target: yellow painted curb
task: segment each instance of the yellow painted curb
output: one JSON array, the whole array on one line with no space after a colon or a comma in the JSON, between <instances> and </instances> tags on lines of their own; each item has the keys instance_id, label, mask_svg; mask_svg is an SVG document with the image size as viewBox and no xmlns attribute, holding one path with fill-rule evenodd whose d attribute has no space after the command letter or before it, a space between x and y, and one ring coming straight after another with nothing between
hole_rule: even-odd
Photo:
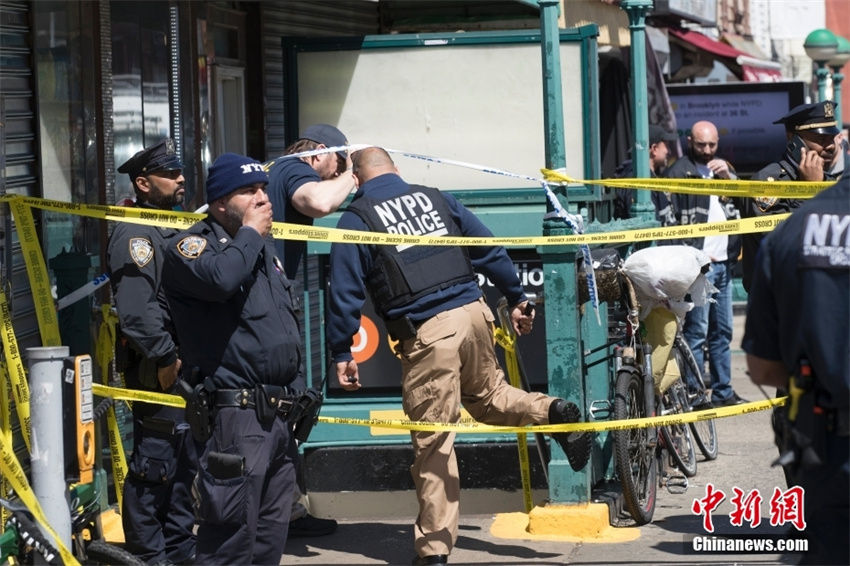
<instances>
[{"instance_id":1,"label":"yellow painted curb","mask_svg":"<svg viewBox=\"0 0 850 566\"><path fill-rule=\"evenodd\" d=\"M123 544L125 541L121 517L114 508L110 508L100 514L103 533L103 538L110 543L118 543Z\"/></svg>"},{"instance_id":2,"label":"yellow painted curb","mask_svg":"<svg viewBox=\"0 0 850 566\"><path fill-rule=\"evenodd\" d=\"M640 530L634 527L616 528L609 524L607 504L549 505L536 507L528 514L520 512L497 514L490 531L492 535L499 538L543 540L573 542L617 543L637 540L640 536Z\"/></svg>"}]
</instances>

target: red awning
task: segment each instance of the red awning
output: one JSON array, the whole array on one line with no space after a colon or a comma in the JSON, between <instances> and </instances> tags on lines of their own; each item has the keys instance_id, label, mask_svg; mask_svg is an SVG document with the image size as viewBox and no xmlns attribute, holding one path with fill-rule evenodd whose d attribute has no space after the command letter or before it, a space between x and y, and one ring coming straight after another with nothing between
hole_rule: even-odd
<instances>
[{"instance_id":1,"label":"red awning","mask_svg":"<svg viewBox=\"0 0 850 566\"><path fill-rule=\"evenodd\" d=\"M669 34L702 50L706 51L719 57L736 59L738 55L747 55L725 43L722 43L700 33L690 30L669 28Z\"/></svg>"},{"instance_id":2,"label":"red awning","mask_svg":"<svg viewBox=\"0 0 850 566\"><path fill-rule=\"evenodd\" d=\"M669 28L668 31L671 37L682 43L687 44L697 49L708 53L721 60L726 66L743 80L749 82L776 82L782 80L781 67L778 63L756 58L727 44L715 40L698 32L684 29Z\"/></svg>"}]
</instances>

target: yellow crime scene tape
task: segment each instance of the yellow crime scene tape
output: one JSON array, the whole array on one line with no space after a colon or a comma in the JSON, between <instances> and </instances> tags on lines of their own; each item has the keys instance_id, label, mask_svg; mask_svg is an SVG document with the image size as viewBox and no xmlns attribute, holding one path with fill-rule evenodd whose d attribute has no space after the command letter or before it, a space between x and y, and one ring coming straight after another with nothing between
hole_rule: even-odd
<instances>
[{"instance_id":1,"label":"yellow crime scene tape","mask_svg":"<svg viewBox=\"0 0 850 566\"><path fill-rule=\"evenodd\" d=\"M1 377L8 377L8 383L13 396L23 439L27 449L31 451L31 430L30 397L28 382L14 331L10 312L5 292L0 289L0 314L2 314L2 336L5 370Z\"/></svg>"},{"instance_id":2,"label":"yellow crime scene tape","mask_svg":"<svg viewBox=\"0 0 850 566\"><path fill-rule=\"evenodd\" d=\"M65 545L59 536L49 524L39 503L29 484L25 473L16 458L11 444L6 434L0 434L0 471L4 477L10 484L21 501L33 515L39 525L52 539L53 544L59 552L65 565L79 565L78 561Z\"/></svg>"},{"instance_id":3,"label":"yellow crime scene tape","mask_svg":"<svg viewBox=\"0 0 850 566\"><path fill-rule=\"evenodd\" d=\"M3 443L13 446L13 440L11 426L11 416L9 412L10 404L10 395L11 389L8 377L5 358L0 361L0 434L3 438ZM0 533L4 532L6 523L11 514L5 507L0 507ZM11 486L4 473L0 478L0 497L10 492Z\"/></svg>"},{"instance_id":4,"label":"yellow crime scene tape","mask_svg":"<svg viewBox=\"0 0 850 566\"><path fill-rule=\"evenodd\" d=\"M511 385L516 388L522 389L518 357L516 353L516 337L510 334L501 328L494 328L495 341L503 348L505 359L506 369ZM531 478L527 439L526 433L516 433L524 505L526 513L530 512L534 506L531 490Z\"/></svg>"},{"instance_id":5,"label":"yellow crime scene tape","mask_svg":"<svg viewBox=\"0 0 850 566\"><path fill-rule=\"evenodd\" d=\"M633 230L552 236L504 237L466 237L401 235L276 222L272 226L272 236L277 239L339 243L390 245L479 246L529 247L559 245L604 244L692 238L699 238L707 236L765 232L770 231L789 214L769 216L728 221ZM201 214L176 211L147 212L143 209L98 205L71 204L43 199L7 195L0 198L0 202L7 200L20 204L108 220L183 229L206 216Z\"/></svg>"},{"instance_id":6,"label":"yellow crime scene tape","mask_svg":"<svg viewBox=\"0 0 850 566\"><path fill-rule=\"evenodd\" d=\"M547 181L577 184L601 185L609 187L651 190L678 193L741 197L811 198L823 189L832 185L835 181L792 181L740 180L688 178L611 178L599 180L578 180L558 171L543 168L541 171Z\"/></svg>"},{"instance_id":7,"label":"yellow crime scene tape","mask_svg":"<svg viewBox=\"0 0 850 566\"><path fill-rule=\"evenodd\" d=\"M472 420L450 423L425 422L396 419L364 419L340 417L319 417L319 422L331 424L345 424L357 426L388 428L403 431L473 433L477 434L486 433L500 434L511 433L541 433L548 434L560 432L596 432L642 428L680 424L729 417L757 412L785 405L786 396L762 401L752 402L734 406L715 408L678 414L634 419L612 420L565 424L531 425L522 427L497 426L488 425Z\"/></svg>"},{"instance_id":8,"label":"yellow crime scene tape","mask_svg":"<svg viewBox=\"0 0 850 566\"><path fill-rule=\"evenodd\" d=\"M39 242L31 209L20 199L12 199L9 203L12 211L24 258L35 305L39 329L43 346L61 346L61 340L56 309L53 301L47 269Z\"/></svg>"},{"instance_id":9,"label":"yellow crime scene tape","mask_svg":"<svg viewBox=\"0 0 850 566\"><path fill-rule=\"evenodd\" d=\"M110 458L117 501L119 510L123 508L123 488L128 471L128 467L114 404L107 409L107 423L108 439L110 447ZM110 369L113 358L113 351L116 337L118 318L109 305L104 303L101 307L102 321L98 333L96 345L96 357L100 370L101 379L106 383L110 374ZM92 382L93 390L102 385Z\"/></svg>"},{"instance_id":10,"label":"yellow crime scene tape","mask_svg":"<svg viewBox=\"0 0 850 566\"><path fill-rule=\"evenodd\" d=\"M515 433L594 432L660 426L672 424L680 424L727 417L756 412L784 405L786 397L780 397L728 407L715 408L679 414L623 420L612 420L564 424L531 425L520 427L497 426L484 424L470 419L452 423L413 421L398 419L365 419L341 417L318 417L318 422L330 424L347 424L361 426L393 429L404 431L473 433L492 433L496 434ZM93 393L99 396L162 404L177 407L185 407L185 401L182 397L175 395L111 387L93 383Z\"/></svg>"}]
</instances>

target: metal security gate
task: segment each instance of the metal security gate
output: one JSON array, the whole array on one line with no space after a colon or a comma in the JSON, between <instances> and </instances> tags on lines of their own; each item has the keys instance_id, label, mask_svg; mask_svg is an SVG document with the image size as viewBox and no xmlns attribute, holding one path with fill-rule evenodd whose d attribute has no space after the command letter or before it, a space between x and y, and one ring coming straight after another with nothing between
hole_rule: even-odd
<instances>
[{"instance_id":1,"label":"metal security gate","mask_svg":"<svg viewBox=\"0 0 850 566\"><path fill-rule=\"evenodd\" d=\"M4 2L0 6L0 105L3 116L0 122L0 158L2 165L0 180L0 194L12 193L30 196L39 196L37 118L34 67L30 21L29 4L24 2ZM27 347L41 346L33 301L20 246L8 207L3 206L3 234L0 240L3 288L10 303L16 336L22 351Z\"/></svg>"},{"instance_id":2,"label":"metal security gate","mask_svg":"<svg viewBox=\"0 0 850 566\"><path fill-rule=\"evenodd\" d=\"M4 0L0 5L0 195L11 193L37 197L39 192L38 163L37 113L30 6L29 2L12 2ZM20 244L9 207L4 204L0 208L0 282L8 302L16 338L21 353L27 348L41 345L33 298L28 279ZM22 442L17 418L12 416L16 457L28 469L28 454Z\"/></svg>"}]
</instances>

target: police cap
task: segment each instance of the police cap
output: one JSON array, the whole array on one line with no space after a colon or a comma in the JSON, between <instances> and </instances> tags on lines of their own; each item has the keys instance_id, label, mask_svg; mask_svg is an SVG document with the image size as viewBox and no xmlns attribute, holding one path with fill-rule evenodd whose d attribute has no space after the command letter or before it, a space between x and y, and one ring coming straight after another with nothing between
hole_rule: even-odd
<instances>
[{"instance_id":1,"label":"police cap","mask_svg":"<svg viewBox=\"0 0 850 566\"><path fill-rule=\"evenodd\" d=\"M179 158L176 153L174 143L172 139L166 138L156 144L141 150L134 155L116 170L120 173L125 173L129 175L131 179L142 176L161 171L182 170L183 166Z\"/></svg>"},{"instance_id":2,"label":"police cap","mask_svg":"<svg viewBox=\"0 0 850 566\"><path fill-rule=\"evenodd\" d=\"M787 131L802 132L812 132L820 134L830 134L834 135L839 133L835 113L835 103L827 100L821 102L799 105L790 110L787 114L775 121L774 124L784 124Z\"/></svg>"}]
</instances>

